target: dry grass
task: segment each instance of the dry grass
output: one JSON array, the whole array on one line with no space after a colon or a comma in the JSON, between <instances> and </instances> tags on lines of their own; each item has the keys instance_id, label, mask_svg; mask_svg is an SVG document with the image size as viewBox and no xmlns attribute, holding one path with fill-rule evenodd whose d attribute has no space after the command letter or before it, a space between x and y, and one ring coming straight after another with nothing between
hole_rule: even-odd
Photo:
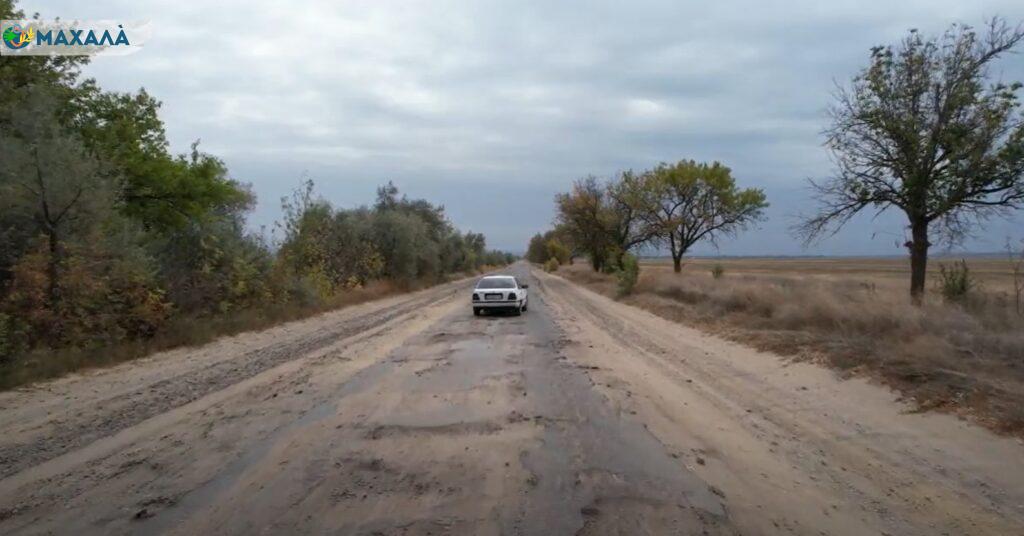
<instances>
[{"instance_id":1,"label":"dry grass","mask_svg":"<svg viewBox=\"0 0 1024 536\"><path fill-rule=\"evenodd\" d=\"M967 262L980 275L983 290L962 305L943 304L935 291L923 307L912 306L907 296L905 262L894 259L820 259L808 260L770 259L722 259L693 261L678 275L665 263L646 262L634 294L621 300L672 320L693 325L762 349L800 358L818 360L851 374L870 374L897 389L923 409L940 409L967 415L998 431L1024 435L1024 319L1016 314L1006 288L1011 286L1008 263L987 259ZM574 265L559 274L610 296L616 296L614 278ZM711 267L719 263L726 269L721 279L712 278Z\"/></svg>"}]
</instances>

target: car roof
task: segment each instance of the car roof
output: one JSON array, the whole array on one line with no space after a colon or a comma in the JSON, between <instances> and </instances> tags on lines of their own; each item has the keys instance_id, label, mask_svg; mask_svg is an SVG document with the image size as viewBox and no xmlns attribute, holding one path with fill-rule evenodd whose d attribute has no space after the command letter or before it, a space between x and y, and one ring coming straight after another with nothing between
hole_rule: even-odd
<instances>
[{"instance_id":1,"label":"car roof","mask_svg":"<svg viewBox=\"0 0 1024 536\"><path fill-rule=\"evenodd\" d=\"M514 276L508 275L490 275L486 276L483 276L482 279L514 279Z\"/></svg>"}]
</instances>

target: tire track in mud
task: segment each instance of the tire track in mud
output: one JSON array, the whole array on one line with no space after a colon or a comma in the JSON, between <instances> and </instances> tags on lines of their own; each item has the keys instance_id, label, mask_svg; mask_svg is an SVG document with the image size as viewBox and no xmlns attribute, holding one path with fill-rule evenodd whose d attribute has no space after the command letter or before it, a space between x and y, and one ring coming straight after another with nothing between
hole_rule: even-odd
<instances>
[{"instance_id":1,"label":"tire track in mud","mask_svg":"<svg viewBox=\"0 0 1024 536\"><path fill-rule=\"evenodd\" d=\"M342 340L454 295L457 287L451 283L428 292L427 296L415 296L401 302L367 314L358 316L304 338L281 341L268 346L248 351L236 357L207 365L139 388L133 391L104 400L103 405L112 409L83 420L75 420L65 425L58 425L54 431L28 442L0 446L0 479L4 479L25 469L48 461L70 451L138 424L152 417L192 402L287 362L297 359Z\"/></svg>"}]
</instances>

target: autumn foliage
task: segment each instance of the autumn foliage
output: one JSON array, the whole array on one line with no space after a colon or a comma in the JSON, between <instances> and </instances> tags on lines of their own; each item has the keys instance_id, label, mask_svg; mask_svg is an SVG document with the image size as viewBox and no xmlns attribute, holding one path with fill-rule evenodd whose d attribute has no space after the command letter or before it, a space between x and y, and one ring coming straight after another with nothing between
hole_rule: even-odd
<instances>
[{"instance_id":1,"label":"autumn foliage","mask_svg":"<svg viewBox=\"0 0 1024 536\"><path fill-rule=\"evenodd\" d=\"M218 334L292 318L348 302L347 293L368 296L362 289L387 280L391 290L444 280L448 275L511 262L510 255L487 250L483 235L455 230L439 205L403 197L390 182L379 190L376 205L343 210L318 197L308 179L283 204L284 220L268 232L254 232L246 226L246 216L257 200L246 184L231 177L224 162L193 144L188 154L172 154L159 115L160 103L142 89L135 93L109 92L79 75L82 57L28 57L0 63L0 260L0 388L84 366L139 355L153 349L206 340ZM22 18L9 2L0 0L0 19Z\"/></svg>"}]
</instances>

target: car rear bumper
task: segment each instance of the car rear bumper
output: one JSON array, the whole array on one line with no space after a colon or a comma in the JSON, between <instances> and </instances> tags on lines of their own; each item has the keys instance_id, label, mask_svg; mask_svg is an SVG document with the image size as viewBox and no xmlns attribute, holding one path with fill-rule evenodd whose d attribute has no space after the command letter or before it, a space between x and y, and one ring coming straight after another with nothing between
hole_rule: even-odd
<instances>
[{"instance_id":1,"label":"car rear bumper","mask_svg":"<svg viewBox=\"0 0 1024 536\"><path fill-rule=\"evenodd\" d=\"M472 301L472 307L477 308L514 309L520 306L520 301Z\"/></svg>"}]
</instances>

